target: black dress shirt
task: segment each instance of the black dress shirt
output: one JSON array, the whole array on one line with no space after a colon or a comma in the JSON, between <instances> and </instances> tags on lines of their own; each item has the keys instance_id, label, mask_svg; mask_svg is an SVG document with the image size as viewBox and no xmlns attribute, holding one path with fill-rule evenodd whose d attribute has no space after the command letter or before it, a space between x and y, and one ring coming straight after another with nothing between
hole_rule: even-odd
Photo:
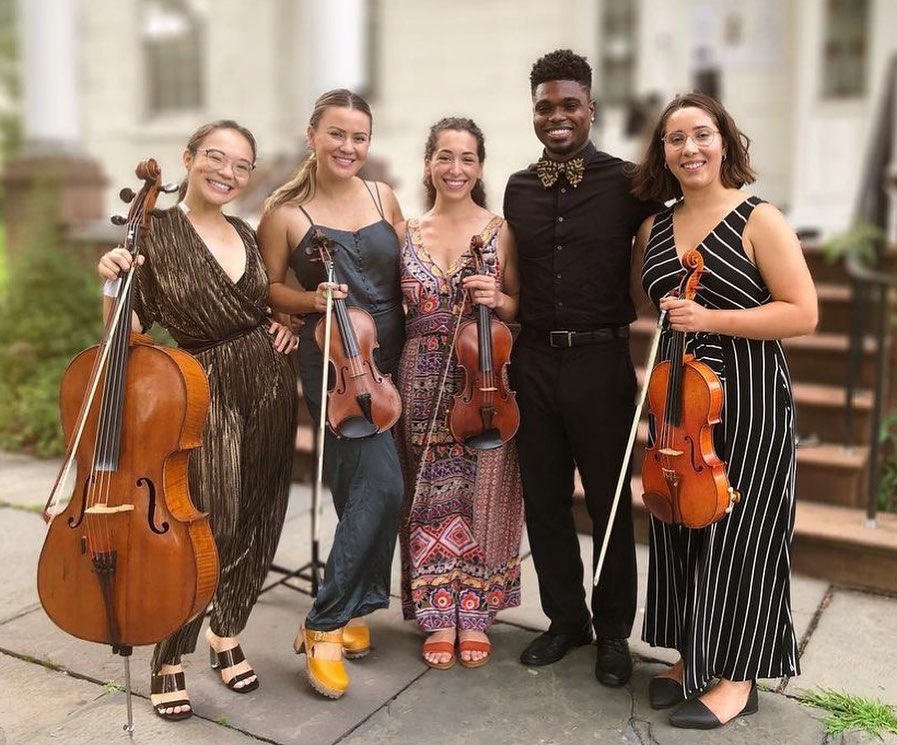
<instances>
[{"instance_id":1,"label":"black dress shirt","mask_svg":"<svg viewBox=\"0 0 897 745\"><path fill-rule=\"evenodd\" d=\"M662 209L663 204L639 201L630 192L631 186L627 162L598 151L590 141L579 157L583 157L585 170L582 180L576 188L570 186L562 175L552 187L543 187L533 165L512 175L507 185L504 200L504 215L516 238L521 286L519 319L523 327L533 330L564 330L579 331L630 324L636 316L629 290L630 261L633 238L643 220Z\"/></svg>"}]
</instances>

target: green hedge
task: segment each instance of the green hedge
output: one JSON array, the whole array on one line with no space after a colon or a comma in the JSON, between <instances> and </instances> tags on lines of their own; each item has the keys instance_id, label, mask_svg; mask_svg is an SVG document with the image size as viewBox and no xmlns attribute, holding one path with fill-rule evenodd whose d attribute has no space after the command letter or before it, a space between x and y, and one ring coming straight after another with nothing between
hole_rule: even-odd
<instances>
[{"instance_id":1,"label":"green hedge","mask_svg":"<svg viewBox=\"0 0 897 745\"><path fill-rule=\"evenodd\" d=\"M6 284L0 284L0 448L27 452L42 456L57 455L65 450L60 426L58 396L60 379L69 361L82 349L97 342L102 332L100 287L95 271L77 260L61 243L57 226L42 218L54 211L47 209L48 197L38 194L33 200L25 234L29 237L14 257L6 257Z\"/></svg>"}]
</instances>

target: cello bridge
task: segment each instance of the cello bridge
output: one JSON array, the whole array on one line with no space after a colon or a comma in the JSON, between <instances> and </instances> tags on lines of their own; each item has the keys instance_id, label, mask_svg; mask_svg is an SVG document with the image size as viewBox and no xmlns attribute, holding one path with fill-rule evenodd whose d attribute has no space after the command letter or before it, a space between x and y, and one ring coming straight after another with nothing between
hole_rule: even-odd
<instances>
[{"instance_id":1,"label":"cello bridge","mask_svg":"<svg viewBox=\"0 0 897 745\"><path fill-rule=\"evenodd\" d=\"M122 512L134 511L134 504L125 504L120 506L110 507L107 505L95 505L90 507L85 510L85 514L95 514L99 515L112 514Z\"/></svg>"},{"instance_id":2,"label":"cello bridge","mask_svg":"<svg viewBox=\"0 0 897 745\"><path fill-rule=\"evenodd\" d=\"M666 456L680 456L684 454L684 451L673 449L675 448L663 448L658 451L659 454Z\"/></svg>"}]
</instances>

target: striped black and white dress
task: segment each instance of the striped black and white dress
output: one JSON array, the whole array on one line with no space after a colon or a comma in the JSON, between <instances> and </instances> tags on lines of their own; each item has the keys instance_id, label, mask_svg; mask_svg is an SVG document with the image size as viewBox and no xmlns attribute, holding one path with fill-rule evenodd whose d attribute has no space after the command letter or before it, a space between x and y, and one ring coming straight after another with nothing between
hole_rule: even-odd
<instances>
[{"instance_id":1,"label":"striped black and white dress","mask_svg":"<svg viewBox=\"0 0 897 745\"><path fill-rule=\"evenodd\" d=\"M795 470L794 409L789 374L781 343L698 332L687 336L687 350L712 367L724 385L723 422L715 427L716 451L726 463L730 484L741 493L741 500L723 520L700 530L668 525L651 517L649 573L643 637L650 645L678 649L684 661L684 694L690 697L716 677L735 681L798 675L799 661L790 605L790 549L794 523L794 486ZM746 223L760 199L751 196L729 213L698 246L706 266L695 301L711 309L743 309L759 306L772 300L759 271L743 250L742 237ZM642 276L644 288L656 306L663 295L678 286L683 270L674 245L671 208L657 215L648 242ZM660 354L666 355L672 334L663 335Z\"/></svg>"}]
</instances>

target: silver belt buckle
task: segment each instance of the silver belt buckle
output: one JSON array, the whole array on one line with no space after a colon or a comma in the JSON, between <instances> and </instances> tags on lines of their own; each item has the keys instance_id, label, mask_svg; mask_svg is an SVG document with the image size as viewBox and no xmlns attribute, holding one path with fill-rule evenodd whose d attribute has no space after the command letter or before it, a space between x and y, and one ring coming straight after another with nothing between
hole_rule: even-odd
<instances>
[{"instance_id":1,"label":"silver belt buckle","mask_svg":"<svg viewBox=\"0 0 897 745\"><path fill-rule=\"evenodd\" d=\"M572 347L572 337L574 332L570 331L549 331L549 346L553 348L568 348Z\"/></svg>"}]
</instances>

